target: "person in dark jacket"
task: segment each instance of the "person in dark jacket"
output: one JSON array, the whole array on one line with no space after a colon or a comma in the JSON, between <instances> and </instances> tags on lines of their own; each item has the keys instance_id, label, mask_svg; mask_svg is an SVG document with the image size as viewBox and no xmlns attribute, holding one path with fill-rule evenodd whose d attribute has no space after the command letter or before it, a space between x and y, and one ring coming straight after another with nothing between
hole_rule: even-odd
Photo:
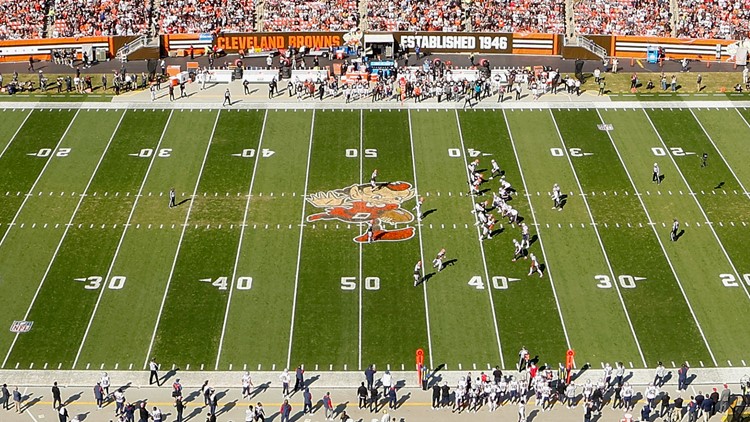
<instances>
[{"instance_id":1,"label":"person in dark jacket","mask_svg":"<svg viewBox=\"0 0 750 422\"><path fill-rule=\"evenodd\" d=\"M359 386L357 391L358 401L358 408L361 409L366 407L367 403L368 391L366 385L365 387L365 382L362 382L360 388Z\"/></svg>"}]
</instances>

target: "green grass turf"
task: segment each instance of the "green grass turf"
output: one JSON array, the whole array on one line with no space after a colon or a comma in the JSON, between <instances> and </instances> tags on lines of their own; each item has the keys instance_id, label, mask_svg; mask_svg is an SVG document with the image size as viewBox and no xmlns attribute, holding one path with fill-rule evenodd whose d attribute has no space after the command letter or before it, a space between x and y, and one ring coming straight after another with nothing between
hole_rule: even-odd
<instances>
[{"instance_id":1,"label":"green grass turf","mask_svg":"<svg viewBox=\"0 0 750 422\"><path fill-rule=\"evenodd\" d=\"M214 368L218 347L230 285L224 286L212 284L223 276L231 279L246 202L247 186L251 178L254 159L240 159L231 155L248 148L257 148L264 119L264 111L235 111L221 113L198 189L198 194L188 224L192 225L185 233L167 295L152 354L161 362L174 362L184 369L188 363L196 370L203 364L209 369ZM201 279L212 279L202 283Z\"/></svg>"},{"instance_id":2,"label":"green grass turf","mask_svg":"<svg viewBox=\"0 0 750 422\"><path fill-rule=\"evenodd\" d=\"M648 365L653 366L658 361L666 360L665 356L673 356L678 360L708 362L708 356L685 302L680 295L678 287L652 230L647 227L617 227L617 224L624 225L646 221L645 214L636 197L620 195L615 199L611 197L615 191L622 193L632 187L605 132L596 127L601 122L595 111L576 111L568 113L558 112L553 113L567 148L577 148L594 155L575 158L571 160L587 198L592 214L599 225L598 229L615 277L623 275L646 277L645 281L637 282L637 288L622 288L621 292L630 313L631 320ZM654 322L674 319L669 330Z\"/></svg>"},{"instance_id":3,"label":"green grass turf","mask_svg":"<svg viewBox=\"0 0 750 422\"><path fill-rule=\"evenodd\" d=\"M0 246L0 287L14 293L3 300L5 325L23 318L39 288L28 318L35 322L31 333L0 335L0 350L11 351L4 367L55 367L141 369L150 353L165 366L195 369L268 369L305 364L308 369L358 370L373 362L382 368L411 369L416 348L425 349L428 365L446 364L448 369L483 370L500 363L512 369L521 345L551 365L562 360L568 345L576 350L578 364L620 360L637 367L643 366L636 338L648 367L659 361L713 366L706 342L720 367L748 360L748 342L732 329L747 318L749 259L743 248L750 208L744 188L749 182L746 110L685 110L471 111L292 110L132 111L4 111L7 124L0 128L0 146L9 146L0 159L6 196L0 214L7 236ZM431 211L420 225L410 222L384 228L415 227L413 239L360 245L352 240L367 228L356 221L320 220L299 225L303 218L325 211L304 200L304 195L366 183L376 167L379 182L406 181L426 198L422 210ZM511 200L535 235L531 250L546 266L545 277L527 276L528 261L511 262L513 238L521 239L519 229L499 220L493 239L479 242L466 181L466 163L477 157L486 170L494 157L519 193ZM556 182L568 196L564 212L552 210L549 193ZM439 273L430 267L433 256L444 246L452 263ZM68 156L36 157L27 153L56 146L72 149ZM418 259L424 259L426 283L414 288L411 271ZM671 218L679 218L686 233L677 243L668 241ZM631 287L609 279L612 273L646 277ZM652 161L658 161L666 178L660 186L650 183ZM88 289L74 278L102 276L102 286ZM178 208L166 209L169 187L177 190ZM709 152L709 167L700 169L699 153ZM596 128L603 121L615 127L609 134ZM497 190L497 179L484 183L484 189ZM411 198L401 206L410 211L417 199ZM15 226L7 225L20 209ZM477 202L492 198L489 190Z\"/></svg>"}]
</instances>

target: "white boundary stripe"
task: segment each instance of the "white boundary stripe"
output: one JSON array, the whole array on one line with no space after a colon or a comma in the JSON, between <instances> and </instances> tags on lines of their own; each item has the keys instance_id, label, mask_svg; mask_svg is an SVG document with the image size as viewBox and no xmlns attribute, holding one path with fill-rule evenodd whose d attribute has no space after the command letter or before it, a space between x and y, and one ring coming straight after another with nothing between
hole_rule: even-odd
<instances>
[{"instance_id":1,"label":"white boundary stripe","mask_svg":"<svg viewBox=\"0 0 750 422\"><path fill-rule=\"evenodd\" d=\"M691 113L700 126L706 136L711 143L714 147L724 163L730 171L739 184L743 191L746 196L750 199L750 194L732 168L726 160L724 156L719 148L714 142L711 136L702 124L702 123L692 110L690 110ZM735 108L735 110L748 127L750 128L750 126L744 116L740 113L739 109Z\"/></svg>"},{"instance_id":2,"label":"white boundary stripe","mask_svg":"<svg viewBox=\"0 0 750 422\"><path fill-rule=\"evenodd\" d=\"M126 112L124 110L119 121L107 145L101 155L99 160L84 189L83 193L80 197L78 202L66 226L49 263L45 271L26 312L23 319L27 319L39 293L55 260L63 242L80 207L105 155L115 135ZM4 368L18 338L19 333L16 333L0 368Z\"/></svg>"},{"instance_id":3,"label":"white boundary stripe","mask_svg":"<svg viewBox=\"0 0 750 422\"><path fill-rule=\"evenodd\" d=\"M735 108L735 110L739 115L745 124L750 128L750 124L746 118L744 116L739 110L739 108ZM742 183L739 178L735 175L735 177L740 185L743 189L743 191L748 198L750 198L750 192L747 191L744 187ZM719 149L717 145L714 145L723 160L725 158L724 157ZM734 175L734 173L731 167L730 167L726 161L727 160L724 160L727 165ZM706 132L705 130L704 128L704 132ZM709 139L711 139L710 136Z\"/></svg>"},{"instance_id":4,"label":"white boundary stripe","mask_svg":"<svg viewBox=\"0 0 750 422\"><path fill-rule=\"evenodd\" d=\"M300 222L299 241L297 255L297 260L295 274L293 300L290 326L289 343L287 362L287 368L291 366L291 356L293 343L294 325L297 297L299 275L301 260L301 251L303 238L302 238L305 220L305 218L310 166L314 132L315 110L313 110L311 122L309 142L307 163L306 166L305 183L304 192L302 198L302 209Z\"/></svg>"},{"instance_id":5,"label":"white boundary stripe","mask_svg":"<svg viewBox=\"0 0 750 422\"><path fill-rule=\"evenodd\" d=\"M359 351L357 363L357 370L362 371L362 242L359 245L359 302L359 322L358 349ZM360 110L359 113L359 184L362 185L362 173L364 171L364 157L365 151L364 147L365 139L364 141L365 114L364 110Z\"/></svg>"},{"instance_id":6,"label":"white boundary stripe","mask_svg":"<svg viewBox=\"0 0 750 422\"><path fill-rule=\"evenodd\" d=\"M734 264L715 230L712 224L707 224L722 250L726 259L737 277L738 282L742 287L749 299L750 297L750 293L747 288L742 276L739 272ZM678 172L678 173L689 190L692 189L674 158L671 154L668 154L670 159ZM647 112L643 110L652 128L663 146L668 149L667 145L661 136ZM706 222L710 221L701 204L696 195L692 195L691 194ZM703 129L705 134L717 150L716 146L711 139L707 132ZM703 128L702 124L698 120L694 113L693 116L699 124ZM724 161L725 165L734 173L728 163ZM744 192L744 187L742 187Z\"/></svg>"},{"instance_id":7,"label":"white boundary stripe","mask_svg":"<svg viewBox=\"0 0 750 422\"><path fill-rule=\"evenodd\" d=\"M69 131L76 119L80 111L81 110L77 110L60 139L52 150L43 167L36 178L15 214L3 236L0 240L0 246L3 245L13 226L14 227L17 220L24 207L31 195L34 191L36 186L46 170ZM10 141L2 152L4 153L10 144ZM17 132L20 131L20 126Z\"/></svg>"},{"instance_id":8,"label":"white boundary stripe","mask_svg":"<svg viewBox=\"0 0 750 422\"><path fill-rule=\"evenodd\" d=\"M0 158L4 155L6 151L15 139L20 132L23 127L30 116L33 113L34 109L30 109L28 113L11 138L0 153Z\"/></svg>"},{"instance_id":9,"label":"white boundary stripe","mask_svg":"<svg viewBox=\"0 0 750 422\"><path fill-rule=\"evenodd\" d=\"M547 267L546 271L549 277L552 290L562 327L568 349L572 349L565 322L563 316L555 285L550 268ZM503 116L508 133L510 139L519 173L525 192L529 193L528 189L521 165L520 158L517 151L511 129L505 112L503 109ZM537 227L537 235L539 242L541 251L545 262L549 262L546 255L541 233L541 226L537 224L537 219L536 219L531 197L526 196L529 205L534 227Z\"/></svg>"},{"instance_id":10,"label":"white boundary stripe","mask_svg":"<svg viewBox=\"0 0 750 422\"><path fill-rule=\"evenodd\" d=\"M147 353L144 361L143 370L147 367L152 351L156 335L160 322L162 314L173 276L177 260L179 255L191 212L195 197L196 197L207 158L209 149L212 142L217 125L222 110L218 110L216 118L211 133L205 155L196 182L189 206L185 217L174 258L172 263L162 299L152 335L150 341Z\"/></svg>"},{"instance_id":11,"label":"white boundary stripe","mask_svg":"<svg viewBox=\"0 0 750 422\"><path fill-rule=\"evenodd\" d=\"M592 212L585 195L580 195L588 212L592 226L595 232L607 266L615 288L619 298L640 356L643 364L646 369L648 366L635 331L626 305L618 284L606 250L601 237ZM584 192L576 171L569 154L565 154L577 184L580 193ZM568 149L562 136L553 113L549 110L550 115L563 148L567 151Z\"/></svg>"},{"instance_id":12,"label":"white boundary stripe","mask_svg":"<svg viewBox=\"0 0 750 422\"><path fill-rule=\"evenodd\" d=\"M480 239L478 242L482 258L484 272L487 285L487 289L489 300L491 307L490 311L492 316L493 323L496 336L496 340L500 359L501 367L505 369L504 358L501 343L497 319L497 315L492 292L492 282L489 275L488 270L486 257L484 249L483 243ZM465 175L467 182L471 182L468 166L468 161L466 157L467 151L466 147L465 147L461 124L457 110L455 110L455 115L458 132L462 150L461 155L463 158ZM472 210L474 210L476 202L473 195L466 195L471 199L472 205ZM481 227L476 228L477 234L481 235Z\"/></svg>"},{"instance_id":13,"label":"white boundary stripe","mask_svg":"<svg viewBox=\"0 0 750 422\"><path fill-rule=\"evenodd\" d=\"M716 359L695 313L688 297L683 287L680 279L673 265L655 225L635 183L624 161L610 132L606 131L608 137L632 186L648 220L648 224L651 228L667 261L668 264L691 314L713 362L714 366L718 366ZM596 110L602 124L606 124L599 111ZM696 200L695 195L690 195ZM712 225L710 230L714 231ZM689 189L689 185L685 182Z\"/></svg>"},{"instance_id":14,"label":"white boundary stripe","mask_svg":"<svg viewBox=\"0 0 750 422\"><path fill-rule=\"evenodd\" d=\"M107 289L107 285L116 262L123 242L125 238L133 216L136 209L151 170L158 154L152 154L150 161L129 214L117 245L109 267L101 285L99 295L96 302L73 363L72 367L74 370L76 366L94 319L104 293ZM156 146L153 150L158 151L169 126L174 111L171 111Z\"/></svg>"},{"instance_id":15,"label":"white boundary stripe","mask_svg":"<svg viewBox=\"0 0 750 422\"><path fill-rule=\"evenodd\" d=\"M250 205L257 168L261 158L262 144L267 120L268 110L266 110L264 116L258 144L256 148L255 161L254 163L243 216L243 220L240 231L240 235L235 258L229 289L229 295L227 301L218 349L215 366L215 370L218 370L222 351L224 338L226 331L226 327L229 314L236 276L243 243L243 239L247 223L247 217Z\"/></svg>"},{"instance_id":16,"label":"white boundary stripe","mask_svg":"<svg viewBox=\"0 0 750 422\"><path fill-rule=\"evenodd\" d=\"M422 269L423 279L421 283L423 288L426 322L430 364L430 368L434 368L433 357L433 350L431 338L430 322L426 281L424 282L425 264L421 224L417 223L420 252L420 258L422 262ZM411 115L411 111L407 109L409 128L409 132L411 151L412 164L414 176L414 182L415 196L418 200L419 196L419 192L417 180L416 161L414 149L413 133Z\"/></svg>"}]
</instances>

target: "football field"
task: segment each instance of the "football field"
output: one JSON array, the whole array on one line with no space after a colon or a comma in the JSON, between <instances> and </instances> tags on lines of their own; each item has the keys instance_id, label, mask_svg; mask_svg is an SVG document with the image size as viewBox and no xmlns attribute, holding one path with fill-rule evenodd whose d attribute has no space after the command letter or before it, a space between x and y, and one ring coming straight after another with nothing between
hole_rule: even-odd
<instances>
[{"instance_id":1,"label":"football field","mask_svg":"<svg viewBox=\"0 0 750 422\"><path fill-rule=\"evenodd\" d=\"M277 370L302 364L309 370L360 370L373 362L381 368L413 369L416 349L423 349L429 369L444 363L449 370L485 370L491 365L514 369L522 345L543 363L563 363L567 349L575 349L577 365L622 361L630 368L665 366L748 366L750 341L743 328L750 317L750 192L750 108L672 108L651 104L635 109L612 104L597 108L527 108L490 110L402 109L229 109L49 108L3 109L0 127L0 323L0 358L5 369L143 369L152 356L164 366L190 370ZM509 201L531 230L529 252L537 256L544 275L529 274L529 259L513 261L513 239L521 240L521 230L491 209L498 221L491 239L481 240L472 209L498 191L500 177L490 178L490 159L495 159L516 192ZM467 164L476 159L486 179L480 196L469 195ZM563 210L554 209L550 193L557 182L565 195ZM446 249L445 268L438 272L431 264L441 247ZM420 259L425 265L419 285L413 286L414 266ZM674 218L681 223L676 242L669 238ZM424 197L421 223L414 208L418 197ZM660 167L661 183L651 181L654 163ZM376 188L369 180L377 168ZM172 187L176 206L169 207Z\"/></svg>"}]
</instances>

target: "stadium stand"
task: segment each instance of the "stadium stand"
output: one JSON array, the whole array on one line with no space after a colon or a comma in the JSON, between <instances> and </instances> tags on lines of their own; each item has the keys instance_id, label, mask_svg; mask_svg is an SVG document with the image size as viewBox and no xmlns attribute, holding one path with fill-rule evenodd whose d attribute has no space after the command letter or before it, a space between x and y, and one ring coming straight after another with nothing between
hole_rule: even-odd
<instances>
[{"instance_id":1,"label":"stadium stand","mask_svg":"<svg viewBox=\"0 0 750 422\"><path fill-rule=\"evenodd\" d=\"M564 3L557 0L542 2L527 0L479 0L471 3L470 10L470 17L472 25L472 30L481 32L486 31L511 32L558 33L562 33L564 29L563 17Z\"/></svg>"},{"instance_id":2,"label":"stadium stand","mask_svg":"<svg viewBox=\"0 0 750 422\"><path fill-rule=\"evenodd\" d=\"M456 0L154 0L0 0L0 40L30 38L126 35L137 35L145 33L185 33L275 31L346 31L359 26L371 31L465 31L490 32L563 33L565 0L476 0L469 2ZM675 36L686 38L742 38L750 31L750 0L576 0L573 7L578 33L585 34Z\"/></svg>"},{"instance_id":3,"label":"stadium stand","mask_svg":"<svg viewBox=\"0 0 750 422\"><path fill-rule=\"evenodd\" d=\"M740 38L736 35L743 35L745 38L750 30L750 0L678 0L679 10L676 26L678 37L691 38L714 38L727 39Z\"/></svg>"},{"instance_id":4,"label":"stadium stand","mask_svg":"<svg viewBox=\"0 0 750 422\"><path fill-rule=\"evenodd\" d=\"M670 17L670 4L668 0L618 0L614 1L600 0L582 0L575 3L574 10L576 17L577 30L582 34L631 35L656 36L670 36L671 32Z\"/></svg>"},{"instance_id":5,"label":"stadium stand","mask_svg":"<svg viewBox=\"0 0 750 422\"><path fill-rule=\"evenodd\" d=\"M145 33L148 29L149 16L151 7L149 0L99 0L87 1L55 0L49 13L55 17L51 37L99 36L134 35Z\"/></svg>"},{"instance_id":6,"label":"stadium stand","mask_svg":"<svg viewBox=\"0 0 750 422\"><path fill-rule=\"evenodd\" d=\"M205 33L217 31L236 32L252 32L255 27L255 2L251 0L162 0L158 10L159 32L171 34L176 33Z\"/></svg>"},{"instance_id":7,"label":"stadium stand","mask_svg":"<svg viewBox=\"0 0 750 422\"><path fill-rule=\"evenodd\" d=\"M465 30L464 11L460 0L427 0L423 1L403 0L392 1L386 0L369 0L367 7L367 20L369 30L376 31L438 31L453 32Z\"/></svg>"},{"instance_id":8,"label":"stadium stand","mask_svg":"<svg viewBox=\"0 0 750 422\"><path fill-rule=\"evenodd\" d=\"M29 0L0 0L0 40L15 39L37 38L45 36L44 30L45 18L48 9L44 0L31 1Z\"/></svg>"},{"instance_id":9,"label":"stadium stand","mask_svg":"<svg viewBox=\"0 0 750 422\"><path fill-rule=\"evenodd\" d=\"M263 12L264 31L308 31L312 30L329 31L347 31L359 25L358 0L265 0Z\"/></svg>"}]
</instances>

